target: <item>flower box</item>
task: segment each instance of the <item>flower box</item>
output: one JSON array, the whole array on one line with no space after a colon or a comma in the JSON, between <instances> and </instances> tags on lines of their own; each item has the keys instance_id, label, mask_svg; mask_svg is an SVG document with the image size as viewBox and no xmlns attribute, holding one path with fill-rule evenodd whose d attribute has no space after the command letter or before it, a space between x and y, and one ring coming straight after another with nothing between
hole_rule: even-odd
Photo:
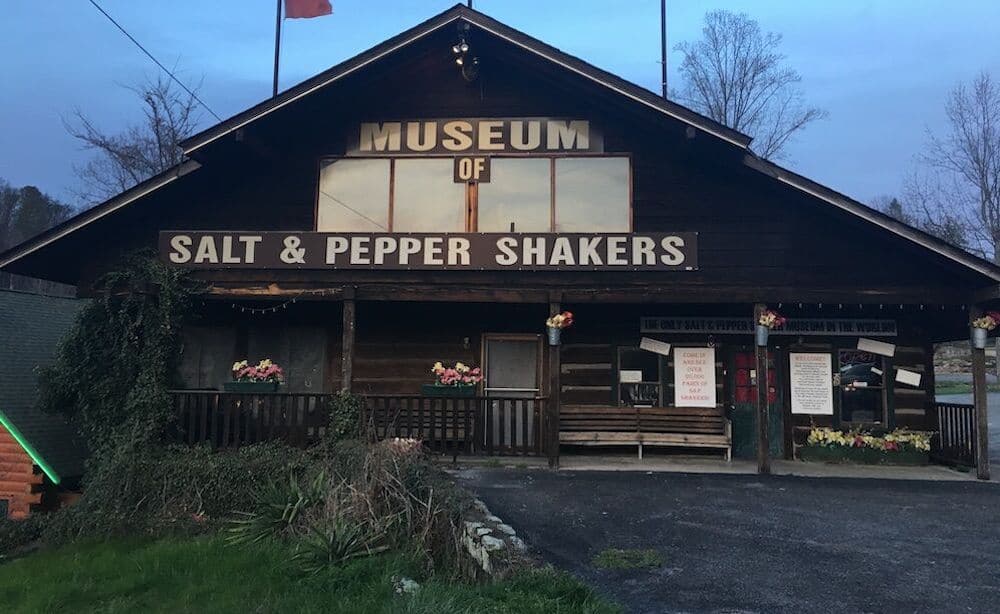
<instances>
[{"instance_id":1,"label":"flower box","mask_svg":"<svg viewBox=\"0 0 1000 614\"><path fill-rule=\"evenodd\" d=\"M280 382L248 382L233 381L224 383L225 392L244 393L252 393L275 392L280 388Z\"/></svg>"},{"instance_id":2,"label":"flower box","mask_svg":"<svg viewBox=\"0 0 1000 614\"><path fill-rule=\"evenodd\" d=\"M421 392L423 396L436 397L474 397L476 393L476 385L448 386L432 384L423 384L421 388Z\"/></svg>"},{"instance_id":3,"label":"flower box","mask_svg":"<svg viewBox=\"0 0 1000 614\"><path fill-rule=\"evenodd\" d=\"M929 461L929 454L924 451L910 449L893 451L864 447L806 445L798 448L798 459L805 461L835 463L847 463L871 465L926 465Z\"/></svg>"}]
</instances>

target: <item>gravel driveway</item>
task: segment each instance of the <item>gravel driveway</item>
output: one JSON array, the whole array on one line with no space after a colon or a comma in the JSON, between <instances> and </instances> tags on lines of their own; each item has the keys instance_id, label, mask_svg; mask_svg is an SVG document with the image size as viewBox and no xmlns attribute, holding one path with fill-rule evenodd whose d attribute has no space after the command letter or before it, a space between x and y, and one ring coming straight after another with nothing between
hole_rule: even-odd
<instances>
[{"instance_id":1,"label":"gravel driveway","mask_svg":"<svg viewBox=\"0 0 1000 614\"><path fill-rule=\"evenodd\" d=\"M495 513L514 526L542 558L577 575L631 612L986 612L1000 609L1000 485L970 482L917 482L880 480L645 473L552 471L536 469L465 469L458 479L482 497ZM657 549L666 563L654 570L599 570L591 564L593 556L608 547Z\"/></svg>"}]
</instances>

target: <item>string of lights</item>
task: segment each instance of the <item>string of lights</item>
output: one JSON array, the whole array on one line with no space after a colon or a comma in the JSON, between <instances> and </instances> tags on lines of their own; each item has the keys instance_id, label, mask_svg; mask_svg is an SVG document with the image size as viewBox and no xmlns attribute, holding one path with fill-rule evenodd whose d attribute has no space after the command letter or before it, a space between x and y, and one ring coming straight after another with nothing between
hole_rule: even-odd
<instances>
[{"instance_id":1,"label":"string of lights","mask_svg":"<svg viewBox=\"0 0 1000 614\"><path fill-rule=\"evenodd\" d=\"M305 296L315 297L330 295L336 293L328 290L318 290L316 291L302 291L297 295L281 303L265 307L250 306L238 303L231 303L229 308L240 313L254 315L259 315L272 314L286 309Z\"/></svg>"}]
</instances>

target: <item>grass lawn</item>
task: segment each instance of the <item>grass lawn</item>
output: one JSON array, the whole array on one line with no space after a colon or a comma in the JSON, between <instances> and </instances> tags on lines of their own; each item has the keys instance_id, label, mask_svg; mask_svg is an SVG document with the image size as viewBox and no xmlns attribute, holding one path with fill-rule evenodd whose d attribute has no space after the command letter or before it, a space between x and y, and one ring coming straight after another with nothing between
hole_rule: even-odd
<instances>
[{"instance_id":1,"label":"grass lawn","mask_svg":"<svg viewBox=\"0 0 1000 614\"><path fill-rule=\"evenodd\" d=\"M972 394L972 383L956 382L941 382L936 384L935 393L943 395L952 394ZM996 392L1000 391L1000 384L988 384L987 388L989 392Z\"/></svg>"},{"instance_id":2,"label":"grass lawn","mask_svg":"<svg viewBox=\"0 0 1000 614\"><path fill-rule=\"evenodd\" d=\"M103 612L251 612L424 613L542 613L546 614L618 612L573 578L552 571L535 571L498 583L473 585L430 580L424 582L416 565L401 555L386 555L360 560L315 576L304 576L289 563L290 550L282 544L264 544L248 547L229 547L218 538L148 540L130 540L83 543L37 553L0 566L0 612L98 611ZM417 578L423 586L412 596L395 596L391 578L396 574Z\"/></svg>"}]
</instances>

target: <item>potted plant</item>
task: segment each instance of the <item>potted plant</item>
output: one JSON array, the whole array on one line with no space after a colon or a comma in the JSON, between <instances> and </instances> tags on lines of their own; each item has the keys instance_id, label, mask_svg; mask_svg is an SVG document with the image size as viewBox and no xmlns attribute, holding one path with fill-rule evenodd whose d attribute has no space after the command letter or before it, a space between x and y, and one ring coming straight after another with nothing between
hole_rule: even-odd
<instances>
[{"instance_id":1,"label":"potted plant","mask_svg":"<svg viewBox=\"0 0 1000 614\"><path fill-rule=\"evenodd\" d=\"M973 349L985 349L987 341L987 332L995 329L1000 322L1000 312L991 311L986 313L981 317L974 319L971 323L971 337Z\"/></svg>"},{"instance_id":2,"label":"potted plant","mask_svg":"<svg viewBox=\"0 0 1000 614\"><path fill-rule=\"evenodd\" d=\"M233 381L225 383L224 387L227 392L255 393L262 392L276 392L283 381L283 369L269 359L265 358L255 365L250 365L246 359L234 363L231 370Z\"/></svg>"},{"instance_id":3,"label":"potted plant","mask_svg":"<svg viewBox=\"0 0 1000 614\"><path fill-rule=\"evenodd\" d=\"M434 364L431 370L435 377L435 383L422 385L422 394L426 396L449 397L470 397L475 396L477 385L483 378L480 367L470 367L461 362L457 362L454 366L446 367L439 361Z\"/></svg>"},{"instance_id":4,"label":"potted plant","mask_svg":"<svg viewBox=\"0 0 1000 614\"><path fill-rule=\"evenodd\" d=\"M761 347L766 347L768 343L768 338L770 330L783 326L787 319L779 314L775 311L765 308L761 313L756 324L756 344Z\"/></svg>"},{"instance_id":5,"label":"potted plant","mask_svg":"<svg viewBox=\"0 0 1000 614\"><path fill-rule=\"evenodd\" d=\"M549 346L558 346L561 341L561 331L573 325L574 319L572 312L568 311L565 311L551 316L546 320Z\"/></svg>"},{"instance_id":6,"label":"potted plant","mask_svg":"<svg viewBox=\"0 0 1000 614\"><path fill-rule=\"evenodd\" d=\"M799 460L824 462L896 465L921 465L928 463L931 437L929 433L899 429L880 435L855 429L845 432L827 427L812 427L805 445L798 448Z\"/></svg>"}]
</instances>

